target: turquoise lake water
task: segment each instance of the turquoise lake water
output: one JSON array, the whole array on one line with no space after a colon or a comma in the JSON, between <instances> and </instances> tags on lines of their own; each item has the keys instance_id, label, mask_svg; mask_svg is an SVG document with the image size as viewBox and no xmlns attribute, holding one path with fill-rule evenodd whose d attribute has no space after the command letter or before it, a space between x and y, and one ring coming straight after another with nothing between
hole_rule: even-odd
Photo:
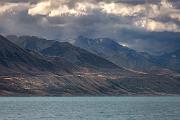
<instances>
[{"instance_id":1,"label":"turquoise lake water","mask_svg":"<svg viewBox=\"0 0 180 120\"><path fill-rule=\"evenodd\" d=\"M0 120L180 120L180 97L0 97Z\"/></svg>"}]
</instances>

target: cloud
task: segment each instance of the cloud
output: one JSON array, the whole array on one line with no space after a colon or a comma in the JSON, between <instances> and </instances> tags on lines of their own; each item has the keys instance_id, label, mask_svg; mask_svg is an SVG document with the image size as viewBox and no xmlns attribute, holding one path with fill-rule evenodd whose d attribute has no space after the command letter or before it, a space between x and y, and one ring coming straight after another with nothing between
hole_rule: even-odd
<instances>
[{"instance_id":1,"label":"cloud","mask_svg":"<svg viewBox=\"0 0 180 120\"><path fill-rule=\"evenodd\" d=\"M29 5L28 3L3 3L5 4L0 4L0 15L7 14L14 14L21 11L28 9Z\"/></svg>"},{"instance_id":2,"label":"cloud","mask_svg":"<svg viewBox=\"0 0 180 120\"><path fill-rule=\"evenodd\" d=\"M154 33L165 32L174 33L180 32L180 17L179 0L147 0L127 0L0 0L0 32L4 34L31 35L49 38L50 39L57 39L65 41L76 38L77 36L82 35L89 37L109 37L114 39L122 43L127 44L130 46L134 46L145 49L146 48L139 45L139 41L141 41L145 47L146 45L147 41L145 39L143 42L144 37L137 38L133 37L137 35L144 36L138 33L149 33L156 32ZM137 32L124 33L124 30L132 30ZM127 37L126 34L129 36L134 36L132 37ZM154 39L158 39L155 36Z\"/></svg>"},{"instance_id":3,"label":"cloud","mask_svg":"<svg viewBox=\"0 0 180 120\"><path fill-rule=\"evenodd\" d=\"M120 3L115 3L113 2L109 3L101 1L102 2L82 1L72 2L72 0L66 1L60 0L62 1L56 0L51 0L47 1L43 1L38 3L34 5L30 8L28 13L31 15L46 15L51 17L58 16L63 16L70 15L79 16L91 14L94 11L99 11L108 14L112 14L122 16L137 16L137 15L142 13L146 9L144 5L131 5Z\"/></svg>"},{"instance_id":4,"label":"cloud","mask_svg":"<svg viewBox=\"0 0 180 120\"><path fill-rule=\"evenodd\" d=\"M140 0L132 1L128 0L116 1L113 2L92 0L93 1L83 1L85 0L75 2L72 0L47 0L38 3L32 6L28 11L29 15L44 15L48 17L53 17L80 16L90 16L98 11L105 15L105 16L109 15L113 15L117 16L122 17L122 16L127 17L127 16L132 17L132 25L152 31L176 31L174 32L180 31L179 28L179 24L168 21L168 23L163 23L163 21L157 21L159 17L164 18L169 18L177 20L175 21L180 21L179 18L180 14L180 10L175 8L173 3L168 1L169 0L155 1L157 2L152 1L148 2L148 4L144 1Z\"/></svg>"},{"instance_id":5,"label":"cloud","mask_svg":"<svg viewBox=\"0 0 180 120\"><path fill-rule=\"evenodd\" d=\"M141 26L139 27L145 28L150 31L160 31L158 32L163 31L169 31L180 32L180 29L178 25L174 23L170 22L162 23L164 22L157 21L150 19L142 18L142 20L135 21L134 24L137 26Z\"/></svg>"},{"instance_id":6,"label":"cloud","mask_svg":"<svg viewBox=\"0 0 180 120\"><path fill-rule=\"evenodd\" d=\"M50 2L49 1L46 1L38 3L37 4L32 6L28 11L28 14L33 15L31 16L38 15L47 15L49 13L50 7Z\"/></svg>"},{"instance_id":7,"label":"cloud","mask_svg":"<svg viewBox=\"0 0 180 120\"><path fill-rule=\"evenodd\" d=\"M44 1L37 4L31 7L33 8L29 9L28 13L31 15L44 15L52 17L58 16L69 15L79 16L82 15L86 15L88 11L88 9L92 9L94 5L89 3L84 3L86 2L82 3L78 2L76 3L70 4L70 2L64 1L59 2L58 0L53 0L55 1L48 0L50 1Z\"/></svg>"},{"instance_id":8,"label":"cloud","mask_svg":"<svg viewBox=\"0 0 180 120\"><path fill-rule=\"evenodd\" d=\"M136 5L132 6L134 5L129 5L121 3L101 3L100 7L103 13L104 12L108 14L112 14L122 16L137 16L141 14L145 11L145 7L142 5Z\"/></svg>"}]
</instances>

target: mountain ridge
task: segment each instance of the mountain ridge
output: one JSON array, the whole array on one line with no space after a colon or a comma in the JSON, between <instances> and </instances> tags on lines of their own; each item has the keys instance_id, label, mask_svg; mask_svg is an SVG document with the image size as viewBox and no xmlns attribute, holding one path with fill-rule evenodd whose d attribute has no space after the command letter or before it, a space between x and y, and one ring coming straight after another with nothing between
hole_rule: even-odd
<instances>
[{"instance_id":1,"label":"mountain ridge","mask_svg":"<svg viewBox=\"0 0 180 120\"><path fill-rule=\"evenodd\" d=\"M6 38L0 35L0 62L1 66L8 68L15 69L18 71L23 72L24 65L25 66L29 68L29 70L33 69L46 70L53 69L53 64L50 62L46 60L39 58L38 58L31 54L27 51L21 48L7 40ZM26 69L24 70L28 72L28 69ZM18 65L19 67L21 69L18 69Z\"/></svg>"},{"instance_id":2,"label":"mountain ridge","mask_svg":"<svg viewBox=\"0 0 180 120\"><path fill-rule=\"evenodd\" d=\"M108 60L119 66L124 67L130 69L141 71L148 71L157 67L155 64L148 59L142 54L131 49L123 46L117 43L111 39L107 38L100 38L92 39L81 36L75 40L75 41L74 45L82 48L87 50Z\"/></svg>"},{"instance_id":3,"label":"mountain ridge","mask_svg":"<svg viewBox=\"0 0 180 120\"><path fill-rule=\"evenodd\" d=\"M156 59L151 60L163 67L174 70L175 71L180 72L180 49L173 52L167 53L166 53L157 57L154 58Z\"/></svg>"},{"instance_id":4,"label":"mountain ridge","mask_svg":"<svg viewBox=\"0 0 180 120\"><path fill-rule=\"evenodd\" d=\"M108 67L114 67L118 69L119 69L119 67L112 63L102 58L87 51L78 47L76 47L67 42L61 42L50 40L48 40L36 37L28 36L19 37L15 36L12 37L8 36L7 38L19 46L25 49L28 49L32 51L34 50L39 52L45 55L50 56L62 57L68 61L78 65L87 65L101 67L99 66L103 67L103 66L107 68ZM98 60L103 62L100 62L96 63L95 60Z\"/></svg>"}]
</instances>

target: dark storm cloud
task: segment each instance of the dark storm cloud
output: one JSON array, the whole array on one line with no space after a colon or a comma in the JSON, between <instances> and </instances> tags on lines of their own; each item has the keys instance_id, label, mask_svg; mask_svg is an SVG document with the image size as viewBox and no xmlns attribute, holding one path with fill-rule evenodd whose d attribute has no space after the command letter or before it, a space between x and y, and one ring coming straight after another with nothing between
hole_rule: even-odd
<instances>
[{"instance_id":1,"label":"dark storm cloud","mask_svg":"<svg viewBox=\"0 0 180 120\"><path fill-rule=\"evenodd\" d=\"M172 0L171 2L173 6L177 9L180 9L180 1L178 0Z\"/></svg>"},{"instance_id":2,"label":"dark storm cloud","mask_svg":"<svg viewBox=\"0 0 180 120\"><path fill-rule=\"evenodd\" d=\"M61 35L64 35L62 36L58 36L64 39L69 37L71 38L75 38L78 36L82 35L90 37L111 37L114 31L115 30L120 28L122 24L124 26L128 26L128 24L132 22L129 18L130 17L118 17L114 15L108 15L103 13L97 12L99 11L94 11L94 13L90 15L86 16L82 16L74 17L70 16L62 17L48 17L47 19L49 23L54 25L55 26L61 26ZM113 30L111 29L115 29Z\"/></svg>"},{"instance_id":3,"label":"dark storm cloud","mask_svg":"<svg viewBox=\"0 0 180 120\"><path fill-rule=\"evenodd\" d=\"M171 52L180 49L180 33L178 32L166 32L168 31L160 32L152 32L139 30L125 29L121 29L123 30L119 31L119 39L120 43L126 43L130 47L139 51L150 52L148 53L155 54L161 54L165 52Z\"/></svg>"},{"instance_id":4,"label":"dark storm cloud","mask_svg":"<svg viewBox=\"0 0 180 120\"><path fill-rule=\"evenodd\" d=\"M180 25L180 20L179 22L178 18L172 18L168 16L159 16L161 17L152 18L156 21L160 21L164 23L169 23L170 22L175 24Z\"/></svg>"}]
</instances>

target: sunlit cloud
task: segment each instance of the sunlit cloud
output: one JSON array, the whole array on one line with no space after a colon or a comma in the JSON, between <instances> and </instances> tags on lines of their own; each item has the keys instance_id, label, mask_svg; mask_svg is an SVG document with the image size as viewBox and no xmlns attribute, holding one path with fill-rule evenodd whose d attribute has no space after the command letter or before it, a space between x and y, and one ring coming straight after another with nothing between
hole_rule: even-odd
<instances>
[{"instance_id":1,"label":"sunlit cloud","mask_svg":"<svg viewBox=\"0 0 180 120\"><path fill-rule=\"evenodd\" d=\"M135 5L135 6L119 3L100 3L100 5L99 5L103 13L104 12L108 14L112 14L122 16L136 16L143 13L145 11L145 7L142 5Z\"/></svg>"},{"instance_id":2,"label":"sunlit cloud","mask_svg":"<svg viewBox=\"0 0 180 120\"><path fill-rule=\"evenodd\" d=\"M180 30L179 26L174 23L168 22L170 23L164 23L150 19L148 19L144 18L144 19L136 21L134 24L137 26L141 27L150 31L159 31L157 32L164 31L169 31L180 32Z\"/></svg>"},{"instance_id":3,"label":"sunlit cloud","mask_svg":"<svg viewBox=\"0 0 180 120\"><path fill-rule=\"evenodd\" d=\"M174 14L170 14L170 18L175 19L179 21L180 21L180 13L172 13Z\"/></svg>"},{"instance_id":4,"label":"sunlit cloud","mask_svg":"<svg viewBox=\"0 0 180 120\"><path fill-rule=\"evenodd\" d=\"M45 15L49 14L50 6L51 2L50 4L50 1L44 1L46 2L41 2L35 5L32 5L30 9L28 10L28 14L33 15Z\"/></svg>"},{"instance_id":5,"label":"sunlit cloud","mask_svg":"<svg viewBox=\"0 0 180 120\"><path fill-rule=\"evenodd\" d=\"M67 2L56 0L50 0L48 1L43 1L34 5L29 9L28 13L31 15L45 15L53 17L54 16L73 15L78 16L87 15L91 13L93 11L99 11L108 14L112 14L122 16L136 16L139 14L140 14L146 10L144 9L146 9L144 5L134 5L136 6L120 3L114 3L98 2L94 3L85 1L79 1L72 4L74 5L69 5L69 2Z\"/></svg>"},{"instance_id":6,"label":"sunlit cloud","mask_svg":"<svg viewBox=\"0 0 180 120\"><path fill-rule=\"evenodd\" d=\"M0 0L0 28L1 32L8 34L9 30L12 35L14 29L11 30L11 28L15 28L19 30L18 34L19 33L23 34L27 34L44 35L53 37L53 36L57 37L67 36L68 32L68 37L77 36L80 34L88 35L93 37L98 35L98 37L104 36L108 36L119 37L119 32L123 29L129 29L146 30L151 32L153 31L157 32L161 31L180 32L180 10L175 3L170 0L148 0L148 2L145 0ZM15 30L14 34L18 32ZM30 29L26 29L29 27ZM37 33L35 32L40 31ZM9 23L6 22L9 21Z\"/></svg>"},{"instance_id":7,"label":"sunlit cloud","mask_svg":"<svg viewBox=\"0 0 180 120\"><path fill-rule=\"evenodd\" d=\"M94 4L86 2L79 2L73 3L73 5L68 4L68 2L56 0L52 1L51 0L47 1L44 1L32 6L29 10L28 13L31 15L46 15L50 17L63 16L69 16L73 15L74 16L78 16L87 15L89 11L93 10L97 7Z\"/></svg>"},{"instance_id":8,"label":"sunlit cloud","mask_svg":"<svg viewBox=\"0 0 180 120\"><path fill-rule=\"evenodd\" d=\"M3 4L0 4L0 15L6 14L10 13L8 14L15 14L16 12L20 12L20 11L28 9L29 6L31 6L27 3L7 3Z\"/></svg>"}]
</instances>

